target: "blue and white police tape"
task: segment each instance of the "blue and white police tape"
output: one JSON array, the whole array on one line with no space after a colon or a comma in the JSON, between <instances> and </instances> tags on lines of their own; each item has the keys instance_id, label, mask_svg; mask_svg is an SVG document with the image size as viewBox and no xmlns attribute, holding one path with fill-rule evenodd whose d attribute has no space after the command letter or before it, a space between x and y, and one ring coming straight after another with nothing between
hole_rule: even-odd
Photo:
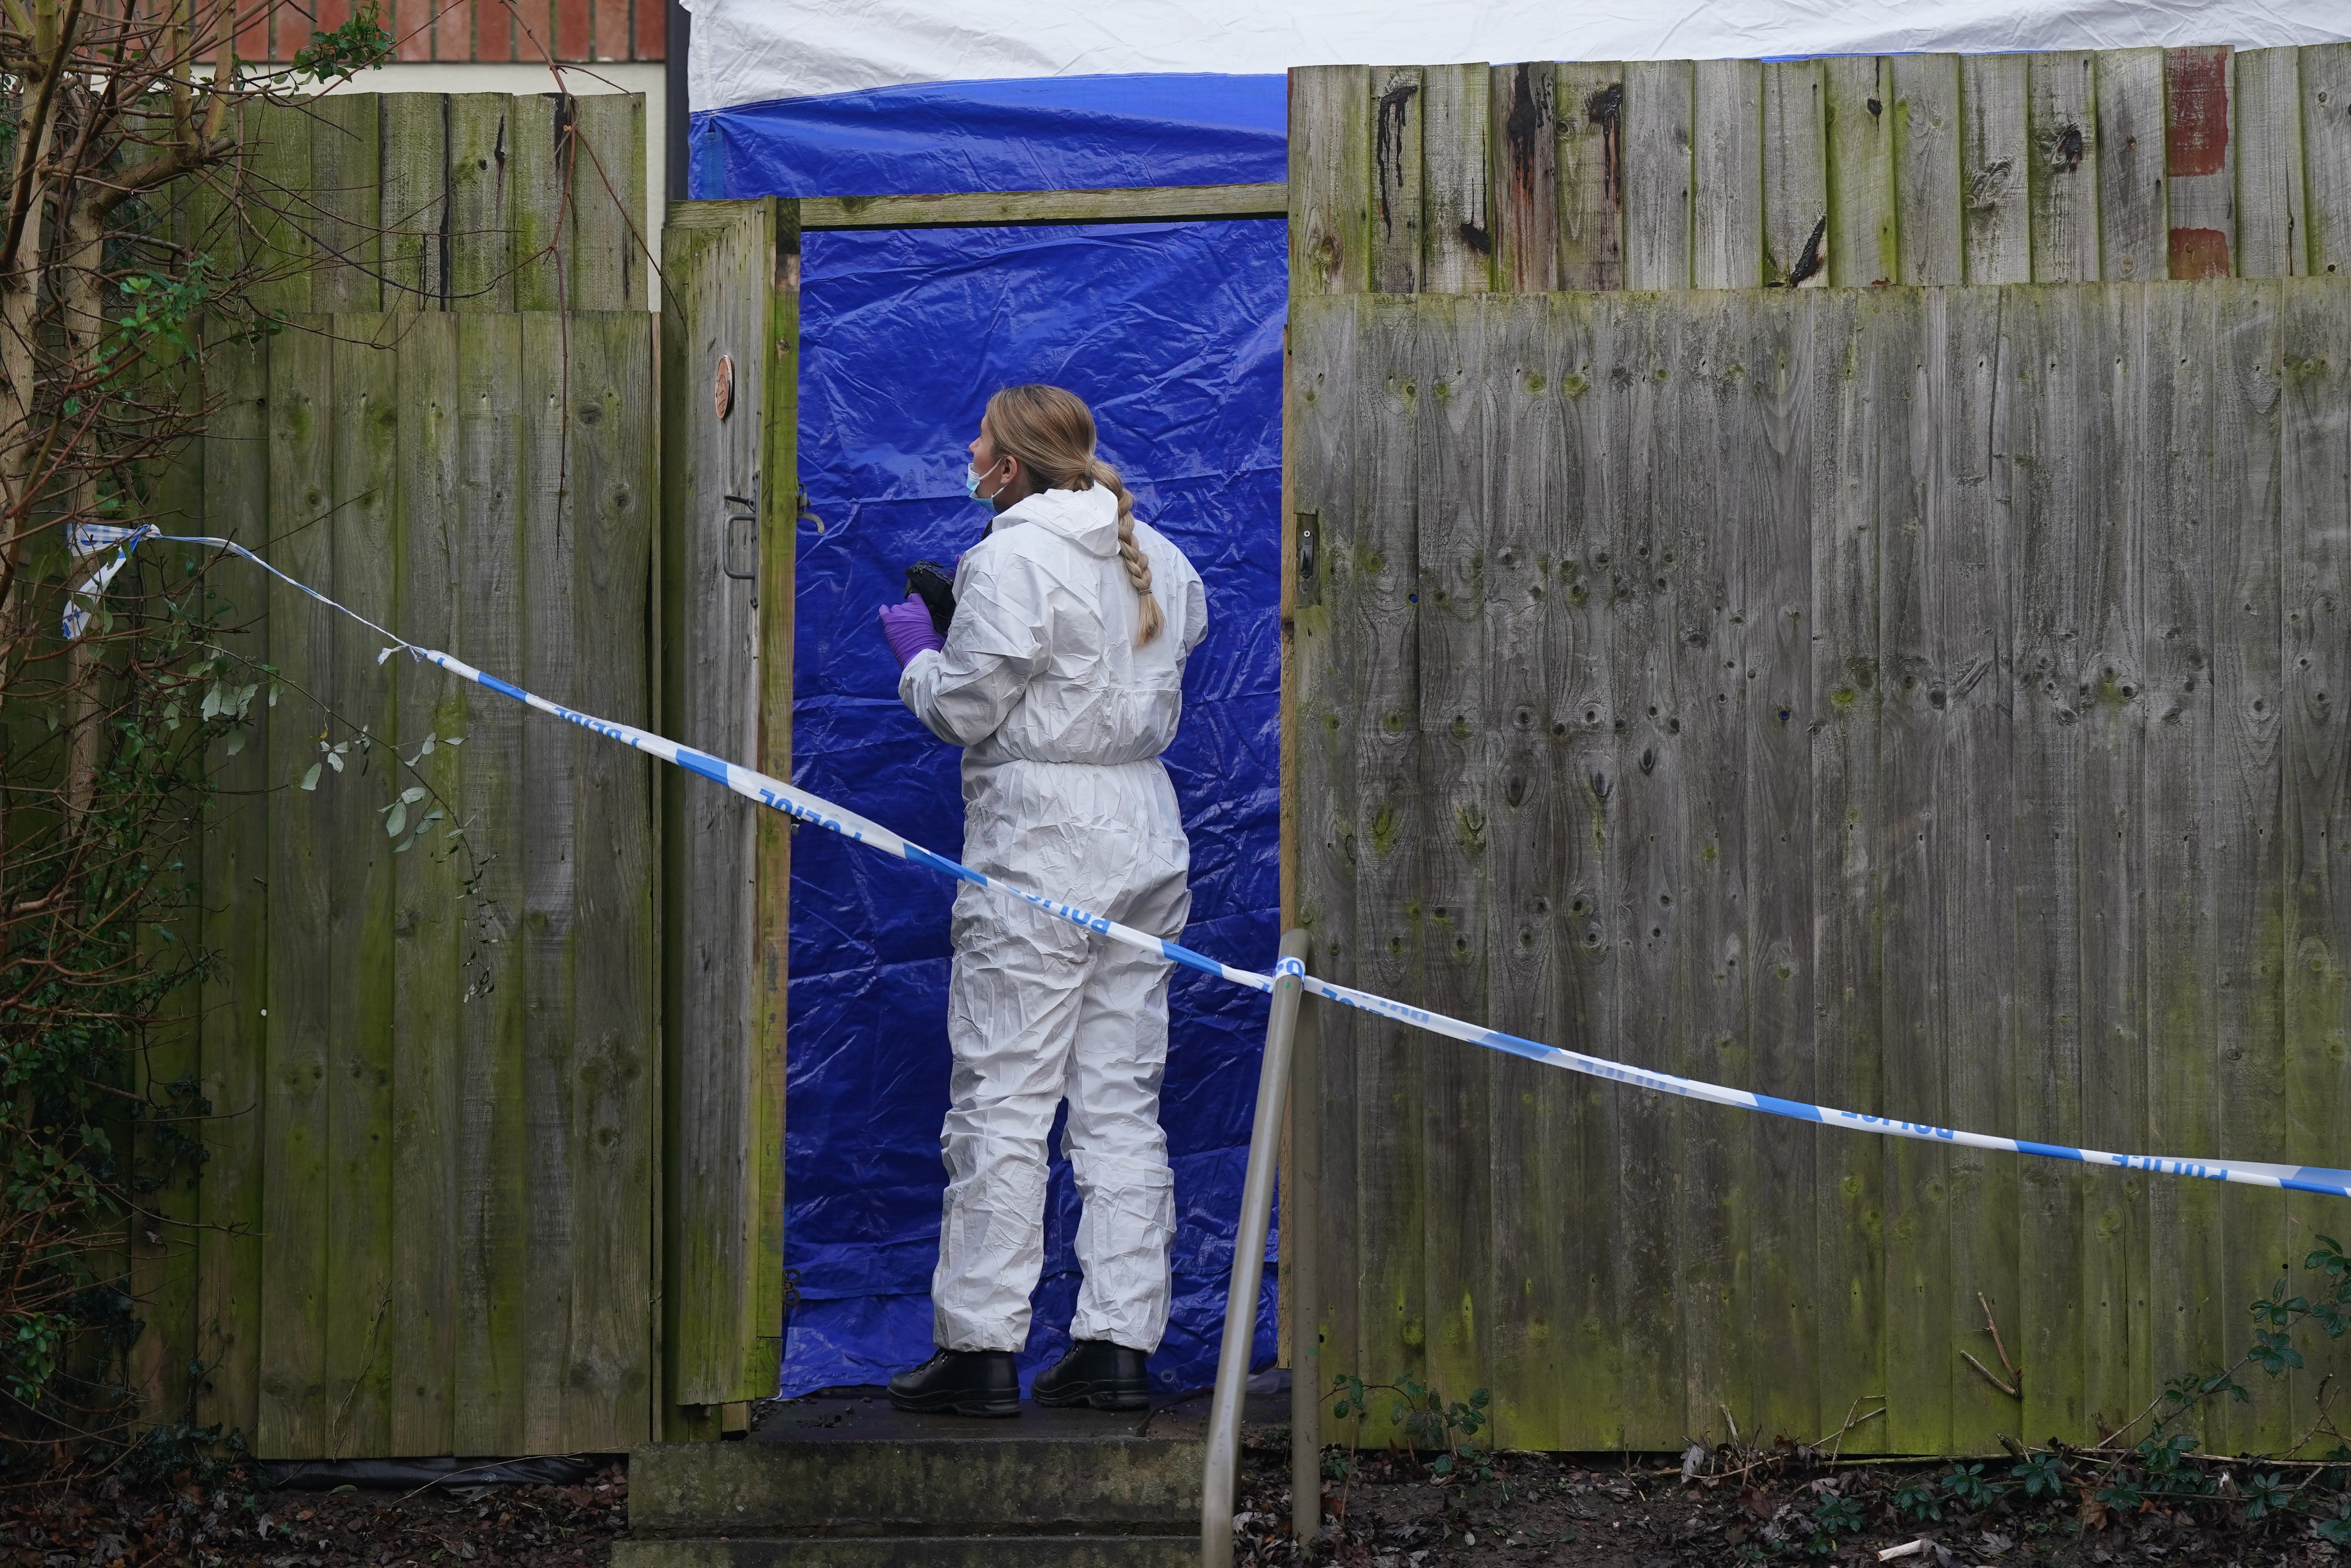
<instances>
[{"instance_id":1,"label":"blue and white police tape","mask_svg":"<svg viewBox=\"0 0 2351 1568\"><path fill-rule=\"evenodd\" d=\"M536 709L660 758L757 802L878 850L955 877L1017 898L1105 938L1158 953L1176 963L1265 992L1273 989L1271 977L1224 964L1191 950L1082 909L994 878L930 851L871 821L776 779L643 730L571 710L489 675L445 652L410 646L408 649L420 659Z\"/></svg>"},{"instance_id":2,"label":"blue and white police tape","mask_svg":"<svg viewBox=\"0 0 2351 1568\"><path fill-rule=\"evenodd\" d=\"M1833 1127L1910 1139L2245 1185L2351 1198L2351 1171L2325 1168L2117 1153L1970 1132L1781 1098L1653 1071L1534 1042L1306 974L1301 962L1281 960L1277 973L1298 976L1311 993L1411 1027L1550 1065L1657 1093ZM390 640L378 661L399 650L561 720L663 759L756 802L935 871L1017 898L1108 939L1161 955L1173 962L1261 992L1271 992L1275 977L1228 965L1174 942L970 869L852 813L779 781L635 727L586 714L516 687L445 652L411 644L263 562L250 551L224 539L163 535L152 529L109 529L90 547L132 549L143 538L217 545L249 559L310 597L350 616Z\"/></svg>"}]
</instances>

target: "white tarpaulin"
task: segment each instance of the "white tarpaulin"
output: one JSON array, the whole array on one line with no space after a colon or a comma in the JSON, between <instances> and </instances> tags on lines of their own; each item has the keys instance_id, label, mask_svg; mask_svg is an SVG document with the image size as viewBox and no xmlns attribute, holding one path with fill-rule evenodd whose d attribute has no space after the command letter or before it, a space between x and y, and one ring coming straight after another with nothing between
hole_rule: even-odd
<instances>
[{"instance_id":1,"label":"white tarpaulin","mask_svg":"<svg viewBox=\"0 0 2351 1568\"><path fill-rule=\"evenodd\" d=\"M924 82L1168 73L1271 74L1314 64L1764 57L1864 53L2032 51L2226 44L2243 48L2351 40L2351 0L1595 0L1575 6L1547 0L1369 5L1355 0L1035 0L1019 6L955 0L925 5L900 0L684 0L693 16L690 104L696 110Z\"/></svg>"}]
</instances>

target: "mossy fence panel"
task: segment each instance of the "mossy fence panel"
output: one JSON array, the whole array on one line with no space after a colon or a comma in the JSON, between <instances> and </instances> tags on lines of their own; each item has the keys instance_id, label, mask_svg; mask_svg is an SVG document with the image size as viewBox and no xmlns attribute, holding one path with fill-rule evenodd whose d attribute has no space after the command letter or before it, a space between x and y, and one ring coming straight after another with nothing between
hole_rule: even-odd
<instances>
[{"instance_id":1,"label":"mossy fence panel","mask_svg":"<svg viewBox=\"0 0 2351 1568\"><path fill-rule=\"evenodd\" d=\"M659 1097L653 780L648 762L395 653L365 628L232 560L214 568L236 654L269 667L254 736L224 766L203 836L204 942L224 961L204 994L198 1035L209 1159L185 1202L201 1228L169 1254L194 1281L188 1319L150 1327L193 1348L183 1397L198 1419L237 1427L269 1458L503 1453L621 1447L653 1431L660 1317L655 1249ZM204 452L210 524L374 623L622 722L649 722L654 516L653 318L645 313L425 313L290 317L283 332L235 357Z\"/></svg>"},{"instance_id":2,"label":"mossy fence panel","mask_svg":"<svg viewBox=\"0 0 2351 1568\"><path fill-rule=\"evenodd\" d=\"M213 1106L201 1177L160 1200L176 1224L134 1250L152 1350L134 1360L152 1415L237 1428L266 1457L300 1459L611 1449L679 1428L662 1376L663 1123L657 784L646 760L399 655L380 662L383 639L231 558L211 567L229 610L224 644L266 673L243 748L222 755L200 840L204 946L220 958L178 1056ZM228 535L372 621L596 713L655 724L659 504L656 317L646 311L642 99L346 95L256 111L245 121L244 206L200 197L199 234L264 270L258 301L280 325L208 357L209 429L173 478L185 531Z\"/></svg>"}]
</instances>

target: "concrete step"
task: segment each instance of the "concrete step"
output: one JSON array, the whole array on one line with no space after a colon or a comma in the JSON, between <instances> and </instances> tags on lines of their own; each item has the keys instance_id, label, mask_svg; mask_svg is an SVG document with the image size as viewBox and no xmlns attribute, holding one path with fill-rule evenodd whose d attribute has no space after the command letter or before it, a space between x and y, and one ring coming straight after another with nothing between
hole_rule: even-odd
<instances>
[{"instance_id":1,"label":"concrete step","mask_svg":"<svg viewBox=\"0 0 2351 1568\"><path fill-rule=\"evenodd\" d=\"M920 1438L792 1443L754 1441L646 1446L632 1453L629 1522L632 1535L924 1534L1071 1531L1177 1532L1196 1528L1206 1449L1197 1441L1127 1437L1079 1439Z\"/></svg>"},{"instance_id":2,"label":"concrete step","mask_svg":"<svg viewBox=\"0 0 2351 1568\"><path fill-rule=\"evenodd\" d=\"M1170 1568L1196 1562L1205 1447L1199 1422L1172 1413L1066 1411L1024 1406L1020 1418L990 1421L899 1413L872 1394L851 1394L771 1406L747 1441L643 1446L631 1455L629 1540L614 1543L613 1568Z\"/></svg>"},{"instance_id":3,"label":"concrete step","mask_svg":"<svg viewBox=\"0 0 2351 1568\"><path fill-rule=\"evenodd\" d=\"M612 1546L611 1568L1196 1568L1200 1556L1197 1529L1186 1535L1081 1536L1051 1537L1027 1535L799 1539L620 1541Z\"/></svg>"}]
</instances>

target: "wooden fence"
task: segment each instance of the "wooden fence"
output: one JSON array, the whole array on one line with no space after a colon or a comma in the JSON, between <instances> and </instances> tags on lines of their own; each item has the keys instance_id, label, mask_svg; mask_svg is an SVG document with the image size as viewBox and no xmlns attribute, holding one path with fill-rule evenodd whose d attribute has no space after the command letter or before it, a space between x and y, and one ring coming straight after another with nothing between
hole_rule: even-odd
<instances>
[{"instance_id":1,"label":"wooden fence","mask_svg":"<svg viewBox=\"0 0 2351 1568\"><path fill-rule=\"evenodd\" d=\"M1298 298L1291 319L1297 898L1322 972L1509 1030L1653 1068L1888 1116L2097 1147L2341 1166L2351 1110L2345 955L2351 950L2351 753L2341 712L2351 667L2351 286L2321 279L2046 287ZM1418 1373L1453 1397L1489 1386L1508 1447L1676 1449L1692 1436L1814 1438L1886 1402L1843 1440L1845 1451L1991 1451L1999 1436L2088 1440L2149 1404L2170 1376L2230 1363L2252 1339L2245 1307L2342 1216L2333 1201L1876 1137L1667 1099L1331 1012L1303 1106L1318 1113L1321 1172L1301 1175L1320 1225L1322 1372ZM2320 1340L2306 1368L2198 1423L2211 1448L2263 1449L2300 1434L2342 1353ZM1980 1296L2023 1366L2021 1399L1994 1389L1960 1355L1996 1365Z\"/></svg>"},{"instance_id":2,"label":"wooden fence","mask_svg":"<svg viewBox=\"0 0 2351 1568\"><path fill-rule=\"evenodd\" d=\"M288 311L351 312L427 310L477 312L643 309L655 236L644 234L644 99L632 94L582 97L409 93L335 95L296 105L257 108L245 123L250 152L241 167L242 188L267 214L253 226L222 224L214 243L246 244L273 273L256 302Z\"/></svg>"},{"instance_id":3,"label":"wooden fence","mask_svg":"<svg viewBox=\"0 0 2351 1568\"><path fill-rule=\"evenodd\" d=\"M1301 292L1459 292L2070 282L2351 274L2351 44L2232 53L2224 47L1985 56L1922 55L1802 60L1315 67L1293 72L1290 140L1294 288Z\"/></svg>"},{"instance_id":4,"label":"wooden fence","mask_svg":"<svg viewBox=\"0 0 2351 1568\"><path fill-rule=\"evenodd\" d=\"M664 1346L758 1328L670 1296L664 1263L678 1215L764 1200L757 1142L674 1121L677 1083L753 1056L743 1033L664 1038L657 780L644 758L381 649L382 639L232 560L213 579L233 607L226 646L283 683L247 745L216 759L221 787L201 838L204 944L225 961L201 999L199 1029L154 1054L157 1077L193 1076L215 1108L201 1181L159 1202L193 1227L134 1244L133 1278L151 1327L133 1354L153 1412L239 1428L265 1457L308 1458L614 1449L653 1437L716 1433L716 1404L773 1387L773 1339L735 1349L735 1376L677 1383ZM276 213L259 223L215 222L208 243L257 246L284 330L214 352L210 433L170 483L192 529L233 536L377 623L605 717L656 724L661 511L656 318L643 310L642 102L406 95L339 98L256 116L245 181ZM741 1273L744 1238L702 1243ZM690 671L671 685L705 701Z\"/></svg>"},{"instance_id":5,"label":"wooden fence","mask_svg":"<svg viewBox=\"0 0 2351 1568\"><path fill-rule=\"evenodd\" d=\"M285 688L257 738L223 763L222 792L204 840L205 941L227 961L204 1001L201 1077L222 1119L207 1128L197 1248L192 1336L205 1368L198 1412L242 1428L265 1456L505 1453L621 1446L653 1430L657 1090L651 779L646 761L412 661L377 662L383 639L233 563L215 570L244 626L228 646L276 667ZM246 379L215 417L203 455L211 520L369 619L625 722L650 719L646 634L655 510L653 318L643 313L303 317L251 357ZM387 835L388 806L413 788L407 823L444 813L411 848Z\"/></svg>"}]
</instances>

